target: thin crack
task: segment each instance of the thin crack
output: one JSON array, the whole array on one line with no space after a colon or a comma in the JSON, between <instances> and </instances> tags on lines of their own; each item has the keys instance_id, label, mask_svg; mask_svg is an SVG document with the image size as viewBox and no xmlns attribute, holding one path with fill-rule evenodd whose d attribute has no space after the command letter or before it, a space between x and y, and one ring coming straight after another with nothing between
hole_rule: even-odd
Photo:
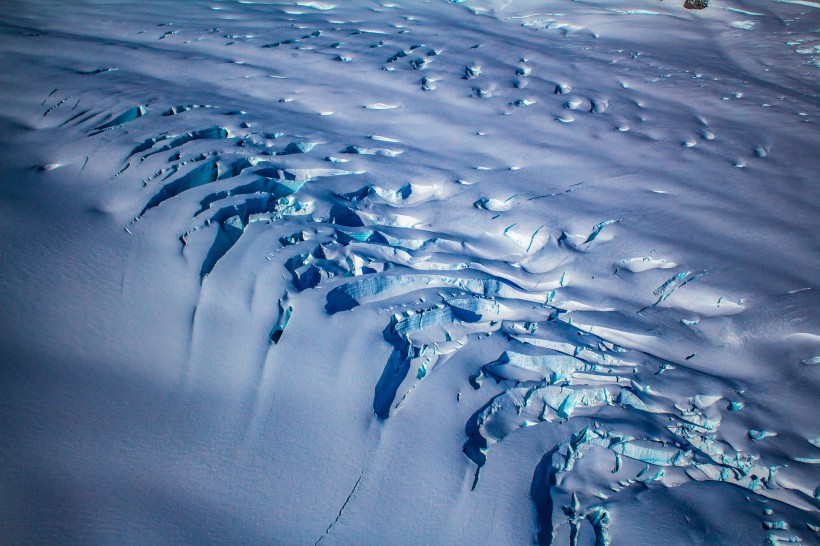
<instances>
[{"instance_id":1,"label":"thin crack","mask_svg":"<svg viewBox=\"0 0 820 546\"><path fill-rule=\"evenodd\" d=\"M360 476L354 485L350 493L345 500L338 513L335 519L327 528L325 532L313 545L316 546L328 535L332 528L339 520L342 516L343 512L355 493L361 482L364 476L364 472L363 470Z\"/></svg>"}]
</instances>

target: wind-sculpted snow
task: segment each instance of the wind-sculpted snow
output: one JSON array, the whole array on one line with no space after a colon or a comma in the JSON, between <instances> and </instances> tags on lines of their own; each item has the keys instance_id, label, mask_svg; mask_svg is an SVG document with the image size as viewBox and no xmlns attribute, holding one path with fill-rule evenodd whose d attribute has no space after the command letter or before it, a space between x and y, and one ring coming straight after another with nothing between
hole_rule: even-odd
<instances>
[{"instance_id":1,"label":"wind-sculpted snow","mask_svg":"<svg viewBox=\"0 0 820 546\"><path fill-rule=\"evenodd\" d=\"M816 123L811 86L795 76L794 90L736 50L712 51L775 21L775 6L749 13L747 1L733 0L734 8L706 8L707 19L666 2L637 1L638 9L611 9L597 1L568 3L557 13L549 1L441 0L430 3L191 3L191 14L172 13L180 22L103 40L147 57L133 71L154 83L122 78L130 57L116 70L79 66L38 107L38 126L53 131L69 151L45 148L31 172L47 181L67 168L71 150L85 149L75 171L94 182L95 210L116 217L131 248L169 254L194 280L188 351L187 388L209 374L197 362L224 359L223 383L248 381L240 404L250 415L243 440L249 446L260 429L312 421L304 453L346 459L359 479L333 490L339 502L309 541L362 542L343 522L374 508L372 473L448 465L447 503L475 502L474 516L450 515L471 539L497 504L510 505L526 483L531 505L514 505L521 538L543 544L611 544L641 542L634 506L685 515L686 521L666 521L671 543L684 543L687 521L708 519L692 496L716 487L718 504L745 497L738 524L717 525L715 543L731 543L741 531L770 542L818 540L820 486L816 474L820 434L800 412L811 412L820 350L812 312L811 237L798 228L812 216L817 194L804 176L780 177L800 161L815 166L816 144L788 114ZM340 442L339 408L357 395L368 410L354 425L371 434L365 447ZM181 82L173 70L201 61L211 84ZM649 18L667 22L672 47L651 38ZM375 452L396 436L402 448L383 460ZM429 433L451 435L427 445L420 423L435 421ZM271 450L298 445L294 435ZM779 316L794 317L788 326L772 323ZM455 523L436 519L432 532ZM450 450L431 463L430 450ZM690 41L701 31L710 45ZM803 155L789 158L784 142ZM738 67L720 68L736 55Z\"/></svg>"},{"instance_id":2,"label":"wind-sculpted snow","mask_svg":"<svg viewBox=\"0 0 820 546\"><path fill-rule=\"evenodd\" d=\"M412 400L414 391L472 341L483 336L502 336L511 347L494 361L479 364L469 382L478 390L490 378L504 387L467 421L464 453L476 467L473 487L480 487L479 475L495 445L523 427L555 425L581 419L591 424L567 437L544 457L545 475L537 471L532 492L540 523L539 542L551 544L567 525L571 542L584 533L581 521L590 523L595 544L610 544L612 515L606 507L631 488L653 484L671 488L690 481L718 481L799 507L811 502L799 488L777 482L778 465L738 451L719 438L724 396L689 392L654 378L676 367L644 346L625 347L622 339L574 323L568 317L573 310L597 308L561 296L574 285L566 275L574 261L599 252L623 218L601 220L580 233L541 226L526 228L514 222L496 233L447 232L412 215L417 208L446 202L454 207L454 191L439 183L370 184L324 196L324 201L300 201L301 193L345 174L356 180L367 172L314 167L290 168L283 156L314 154L317 143L294 141L279 151L269 151L265 142L243 137L245 154L230 160L235 151L217 152L183 174L173 169L139 215L203 186L220 188L200 198L195 218L208 218L182 235L183 244L213 221L219 226L200 273L209 276L255 221L293 223L306 229L280 241L283 247L315 241L312 250L293 255L283 265L290 275L290 291L297 294L332 282L324 308L331 316L361 307L399 303L408 310L393 314L382 335L393 348L374 389L372 406L376 417L387 421ZM149 138L132 152L144 159L202 139L232 139L233 130L217 127L186 132L180 136L160 135ZM599 309L609 313L644 313L667 302L672 295L707 272L677 272L653 292L657 299L638 309ZM269 340L278 345L293 315L299 313L299 298L286 291L279 300ZM675 268L677 264L653 257L616 260L617 255L604 254L615 267L633 272ZM610 478L593 481L589 487L569 486L573 473L590 464L592 469L615 461ZM514 210L519 195L499 199L486 197L460 204L502 215ZM349 146L340 153L396 158L401 150ZM680 369L677 378L698 385L697 370ZM463 70L466 80L482 77L481 68L475 64ZM594 103L584 109L603 113L607 101ZM758 441L769 434L749 431L750 438ZM375 103L367 108L387 110L390 105ZM713 392L726 392L727 384Z\"/></svg>"},{"instance_id":3,"label":"wind-sculpted snow","mask_svg":"<svg viewBox=\"0 0 820 546\"><path fill-rule=\"evenodd\" d=\"M294 293L314 289L330 281L337 285L327 293L325 309L330 315L399 300L410 309L392 315L383 336L393 349L374 388L373 412L386 421L411 402L414 390L479 336L505 336L511 348L494 361L481 365L469 381L478 390L489 377L504 386L503 392L492 397L467 423L464 452L476 466L474 488L495 444L521 428L584 419L592 422L545 455L546 476L536 473L532 494L539 514L541 543L551 543L565 524L572 540L578 540L581 520L591 523L596 544L609 544L611 515L598 501L614 499L637 483L673 487L691 480L728 483L799 507L807 503L804 492L776 481L777 465L764 466L720 439L723 395L688 394L652 379L672 368L664 357L642 347L626 348L623 341L566 320L571 310L589 307L581 302L562 300L561 293L573 287L565 272L573 260L598 251L602 235L624 219L602 220L580 235L564 229L554 233L542 226L525 233L515 223L495 234L470 235L420 229L410 215L415 208L447 199L453 192L438 184L405 184L394 189L373 184L330 195L325 203L299 201L304 188L330 178L367 173L321 168L297 169L256 159L237 159L221 177L216 158L166 182L141 213L200 186L235 180L231 186L201 198L197 216L206 214L220 226L200 273L208 276L255 221L284 222L300 214L316 227L282 239L282 247L317 242L311 251L295 254L284 263ZM614 459L615 468L604 489L569 490L565 484L581 462ZM707 272L677 272L653 292L658 298L641 308L619 312L643 313L664 303L677 291ZM293 314L299 312L298 299L286 293L279 299L277 317L269 332L272 343L279 343ZM674 263L647 257L616 261L614 267L636 272L677 267ZM503 214L513 207L515 195L504 200L481 198L472 207ZM292 143L273 155L311 154L315 144ZM386 155L377 150L348 147L344 153ZM644 422L649 435L636 435L635 421ZM758 441L768 434L750 430L749 437ZM177 147L192 139L183 137L164 147ZM682 370L697 385L697 370ZM507 257L497 259L499 248L507 248ZM221 202L238 198L234 204L220 207ZM569 501L561 513L555 507Z\"/></svg>"}]
</instances>

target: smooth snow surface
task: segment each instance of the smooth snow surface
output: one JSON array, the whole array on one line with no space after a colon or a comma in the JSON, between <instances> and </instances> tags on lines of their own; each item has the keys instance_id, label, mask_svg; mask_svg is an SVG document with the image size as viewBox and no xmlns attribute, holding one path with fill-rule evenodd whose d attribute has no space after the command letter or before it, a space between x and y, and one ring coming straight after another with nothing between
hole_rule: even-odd
<instances>
[{"instance_id":1,"label":"smooth snow surface","mask_svg":"<svg viewBox=\"0 0 820 546\"><path fill-rule=\"evenodd\" d=\"M6 543L161 544L737 544L820 543L820 365L817 232L820 207L820 11L814 1L716 0L705 10L687 11L678 0L243 1L8 0L0 16L0 310L0 535Z\"/></svg>"}]
</instances>

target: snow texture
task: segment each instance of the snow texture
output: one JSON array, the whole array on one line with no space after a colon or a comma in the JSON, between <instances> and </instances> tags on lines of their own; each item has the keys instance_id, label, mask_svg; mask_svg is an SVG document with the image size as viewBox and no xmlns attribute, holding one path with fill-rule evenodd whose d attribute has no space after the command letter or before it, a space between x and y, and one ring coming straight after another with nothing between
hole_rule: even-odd
<instances>
[{"instance_id":1,"label":"snow texture","mask_svg":"<svg viewBox=\"0 0 820 546\"><path fill-rule=\"evenodd\" d=\"M818 243L820 148L820 3L794 0L627 0L358 0L349 2L8 0L0 17L0 310L0 534L7 543L522 544L737 544L820 543L820 476Z\"/></svg>"}]
</instances>

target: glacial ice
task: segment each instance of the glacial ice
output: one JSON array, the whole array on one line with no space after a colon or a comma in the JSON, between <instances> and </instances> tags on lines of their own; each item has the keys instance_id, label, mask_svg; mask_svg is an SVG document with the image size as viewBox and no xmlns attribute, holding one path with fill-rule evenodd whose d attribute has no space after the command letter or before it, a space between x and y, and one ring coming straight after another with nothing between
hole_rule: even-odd
<instances>
[{"instance_id":1,"label":"glacial ice","mask_svg":"<svg viewBox=\"0 0 820 546\"><path fill-rule=\"evenodd\" d=\"M108 122L96 127L93 134L95 134L103 132L119 126L143 116L147 111L145 107L141 105L132 108L118 115Z\"/></svg>"},{"instance_id":2,"label":"glacial ice","mask_svg":"<svg viewBox=\"0 0 820 546\"><path fill-rule=\"evenodd\" d=\"M330 314L351 309L356 306L426 288L448 288L470 292L479 295L516 299L541 303L546 302L546 297L538 294L532 294L518 290L506 283L492 279L475 279L425 275L390 276L384 275L355 281L333 289L327 296L326 309Z\"/></svg>"},{"instance_id":3,"label":"glacial ice","mask_svg":"<svg viewBox=\"0 0 820 546\"><path fill-rule=\"evenodd\" d=\"M145 157L171 150L193 141L202 140L217 140L230 138L230 134L227 128L217 126L204 129L191 131L181 135L173 135L163 134L149 138L132 150L130 155L134 155L140 153L151 150ZM157 143L170 140L170 142L156 149L153 148Z\"/></svg>"},{"instance_id":4,"label":"glacial ice","mask_svg":"<svg viewBox=\"0 0 820 546\"><path fill-rule=\"evenodd\" d=\"M678 289L692 281L706 274L705 270L694 274L691 270L674 275L653 292L658 296L658 300L654 303L647 306L640 310L639 313L651 308L656 307L674 293Z\"/></svg>"},{"instance_id":5,"label":"glacial ice","mask_svg":"<svg viewBox=\"0 0 820 546\"><path fill-rule=\"evenodd\" d=\"M186 174L165 185L160 191L151 198L141 212L140 216L144 215L147 211L174 197L188 190L216 181L219 175L218 165L216 161L209 161L193 169Z\"/></svg>"},{"instance_id":6,"label":"glacial ice","mask_svg":"<svg viewBox=\"0 0 820 546\"><path fill-rule=\"evenodd\" d=\"M556 384L560 382L571 383L573 372L586 371L595 371L594 367L574 357L563 355L544 355L532 356L506 351L498 360L483 367L484 371L500 380L513 380L521 382L533 381L538 382L546 381L550 384Z\"/></svg>"},{"instance_id":7,"label":"glacial ice","mask_svg":"<svg viewBox=\"0 0 820 546\"><path fill-rule=\"evenodd\" d=\"M288 300L287 293L285 296L279 300L278 305L279 315L277 321L270 334L271 341L275 344L279 342L283 334L293 312L293 307L287 304Z\"/></svg>"},{"instance_id":8,"label":"glacial ice","mask_svg":"<svg viewBox=\"0 0 820 546\"><path fill-rule=\"evenodd\" d=\"M390 447L390 435L415 421L429 423L421 392L442 403L459 403L467 421L462 437L466 469L505 473L508 465L492 447L523 428L548 451L531 481L539 541L607 544L623 535L620 519L638 494L699 480L740 488L749 500L814 516L820 485L806 477L820 459L814 432L776 423L779 394L763 395L750 338L765 359L788 362L788 386L810 385L817 345L785 341L782 357L777 338L793 324L807 324L805 308L813 293L802 272L761 278L761 286L742 286L756 265L744 252L735 226L740 209L760 220L762 235L754 242L771 253L773 235L790 223L747 201L786 165L784 117L762 135L733 115L759 96L765 111L806 110L807 98L777 83L777 98L752 75L753 62L728 79L707 55L702 61L714 75L696 72L682 52L673 58L621 46L635 42L605 17L639 17L649 10L517 14L516 3L476 0L422 5L375 4L370 12L352 6L305 2L263 7L283 25L253 35L242 23L243 6L220 4L215 12L225 30L164 34L163 48L185 37L185 62L224 63L238 73L213 83L213 93L182 89L179 83L142 96L111 80L112 95L143 104L121 112L86 105L91 92L57 89L41 104L42 122L67 139L75 129L114 160L118 204L99 207L110 215L138 211L143 229L130 238L161 237L160 219L194 224L183 236L182 262L200 270L190 361L198 364L211 354L232 354L231 372L213 371L242 378L243 358L263 353L248 444L264 419L273 380L294 390L294 398L328 376L345 400L367 383L362 415L379 443L370 472ZM354 369L374 358L333 345L340 358L310 363L313 353L294 350L296 321L332 326L320 336L342 340L352 319L358 333L345 339L352 348L369 336L390 351L378 380ZM217 319L205 315L231 306L243 319L263 320L257 334L263 345L242 353L207 328ZM808 521L770 511L760 525L772 533L770 542L806 540ZM737 22L712 11L707 29L716 48L737 37ZM56 180L75 165L53 150L36 163L42 181ZM229 271L228 252L269 251L263 270ZM321 404L291 412L300 424L318 415L331 440L338 420ZM715 292L678 290L715 265ZM84 151L76 166L93 181L97 148ZM784 321L754 334L761 307ZM433 18L409 16L416 9L435 18L451 35L430 31ZM463 386L435 384L453 376L478 390L462 392ZM492 497L492 491L461 498L458 507ZM212 56L204 47L209 39L231 53ZM279 366L295 354L305 357L299 368ZM194 386L205 367L193 367L185 381ZM194 216L176 215L172 207L193 205ZM591 77L586 69L596 67L612 77ZM71 71L88 81L99 71ZM743 38L765 29L763 18ZM420 404L390 423L405 405ZM797 37L787 47L811 48ZM357 171L323 168L353 164Z\"/></svg>"}]
</instances>

